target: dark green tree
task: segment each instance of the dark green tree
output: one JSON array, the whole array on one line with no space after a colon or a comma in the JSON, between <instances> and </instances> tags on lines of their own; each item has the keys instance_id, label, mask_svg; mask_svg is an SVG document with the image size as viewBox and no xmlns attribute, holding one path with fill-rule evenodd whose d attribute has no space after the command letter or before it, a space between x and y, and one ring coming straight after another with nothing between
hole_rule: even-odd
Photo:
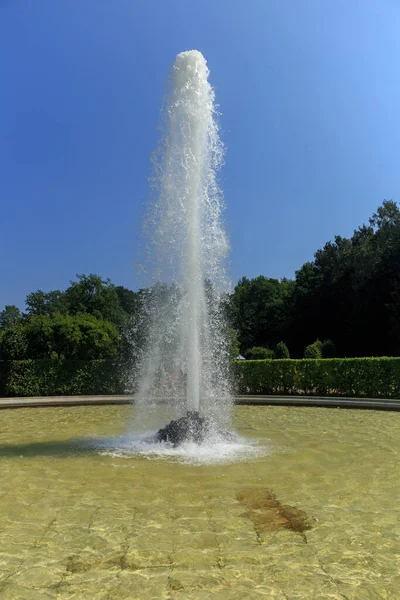
<instances>
[{"instance_id":1,"label":"dark green tree","mask_svg":"<svg viewBox=\"0 0 400 600\"><path fill-rule=\"evenodd\" d=\"M254 279L242 278L235 288L231 301L231 311L233 327L237 330L241 350L255 346L276 345L284 336L289 326L290 316L288 311L292 282L285 280L279 281L275 279L270 279L260 276Z\"/></svg>"},{"instance_id":2,"label":"dark green tree","mask_svg":"<svg viewBox=\"0 0 400 600\"><path fill-rule=\"evenodd\" d=\"M114 324L106 320L100 320L89 314L80 313L76 315L36 316L29 318L24 326L24 330L28 344L28 358L48 358L83 359L87 360L108 358L116 356L119 352L121 347L121 340L119 332Z\"/></svg>"},{"instance_id":3,"label":"dark green tree","mask_svg":"<svg viewBox=\"0 0 400 600\"><path fill-rule=\"evenodd\" d=\"M274 352L274 358L277 359L289 359L290 355L289 350L286 344L282 341L278 343Z\"/></svg>"},{"instance_id":4,"label":"dark green tree","mask_svg":"<svg viewBox=\"0 0 400 600\"><path fill-rule=\"evenodd\" d=\"M325 340L322 344L322 357L325 358L335 358L336 356L336 349L335 345L332 340L327 339L329 340Z\"/></svg>"},{"instance_id":5,"label":"dark green tree","mask_svg":"<svg viewBox=\"0 0 400 600\"><path fill-rule=\"evenodd\" d=\"M13 326L22 320L23 315L17 306L13 305L6 305L4 309L0 313L0 330Z\"/></svg>"},{"instance_id":6,"label":"dark green tree","mask_svg":"<svg viewBox=\"0 0 400 600\"><path fill-rule=\"evenodd\" d=\"M0 360L8 361L9 360L21 360L28 357L28 342L24 326L20 321L3 329L0 335Z\"/></svg>"},{"instance_id":7,"label":"dark green tree","mask_svg":"<svg viewBox=\"0 0 400 600\"><path fill-rule=\"evenodd\" d=\"M115 324L122 329L126 324L126 313L120 304L120 300L116 288L109 279L103 279L98 275L91 274L87 275L77 275L77 281L72 281L70 286L66 289L65 294L67 300L69 313L73 315L80 313L89 313L99 319L105 319Z\"/></svg>"},{"instance_id":8,"label":"dark green tree","mask_svg":"<svg viewBox=\"0 0 400 600\"><path fill-rule=\"evenodd\" d=\"M400 212L395 202L386 199L367 224L358 228L350 239L336 236L333 242L329 242L315 254L314 261L305 264L296 274L290 311L290 327L285 337L296 356L300 356L303 348L311 338L334 339L340 356L394 355L400 353L400 272L398 268L400 257Z\"/></svg>"},{"instance_id":9,"label":"dark green tree","mask_svg":"<svg viewBox=\"0 0 400 600\"><path fill-rule=\"evenodd\" d=\"M273 357L273 352L271 349L263 347L255 347L248 349L245 353L245 357L249 360L259 360L272 359Z\"/></svg>"},{"instance_id":10,"label":"dark green tree","mask_svg":"<svg viewBox=\"0 0 400 600\"><path fill-rule=\"evenodd\" d=\"M116 286L115 288L119 301L120 307L129 315L135 315L140 309L140 296L139 292L134 292L122 286Z\"/></svg>"},{"instance_id":11,"label":"dark green tree","mask_svg":"<svg viewBox=\"0 0 400 600\"><path fill-rule=\"evenodd\" d=\"M59 290L55 290L47 293L39 290L28 295L25 302L27 310L27 314L30 315L50 316L58 314L66 314L68 311L68 302L65 293Z\"/></svg>"},{"instance_id":12,"label":"dark green tree","mask_svg":"<svg viewBox=\"0 0 400 600\"><path fill-rule=\"evenodd\" d=\"M322 356L321 345L316 342L314 342L314 343L307 346L304 351L304 358L309 359L315 359L322 358Z\"/></svg>"}]
</instances>

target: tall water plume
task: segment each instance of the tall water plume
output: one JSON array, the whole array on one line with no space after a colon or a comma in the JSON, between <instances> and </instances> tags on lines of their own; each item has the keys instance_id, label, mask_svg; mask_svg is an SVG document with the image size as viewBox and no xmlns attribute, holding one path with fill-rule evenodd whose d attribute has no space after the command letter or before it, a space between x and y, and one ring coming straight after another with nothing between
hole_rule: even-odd
<instances>
[{"instance_id":1,"label":"tall water plume","mask_svg":"<svg viewBox=\"0 0 400 600\"><path fill-rule=\"evenodd\" d=\"M137 401L140 411L156 398L167 399L172 409L172 416L177 417L187 411L201 412L217 424L226 426L230 420L231 394L229 375L230 352L229 329L226 324L224 305L229 284L226 278L225 263L228 250L228 242L221 222L222 194L217 182L217 174L223 160L223 147L219 137L213 90L208 80L209 72L206 61L200 52L194 50L178 54L170 73L166 99L162 112L162 137L154 159L154 200L148 211L144 228L148 252L147 271L151 272L151 287L146 297L147 324L145 349L142 360Z\"/></svg>"}]
</instances>

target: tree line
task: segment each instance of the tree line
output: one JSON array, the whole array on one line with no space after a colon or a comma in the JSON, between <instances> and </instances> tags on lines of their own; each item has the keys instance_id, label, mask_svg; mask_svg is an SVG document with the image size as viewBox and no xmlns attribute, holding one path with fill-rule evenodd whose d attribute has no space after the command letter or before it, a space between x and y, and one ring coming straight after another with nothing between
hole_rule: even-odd
<instances>
[{"instance_id":1,"label":"tree line","mask_svg":"<svg viewBox=\"0 0 400 600\"><path fill-rule=\"evenodd\" d=\"M348 357L369 356L398 356L400 352L400 211L396 202L386 199L368 221L355 230L351 238L336 237L315 253L313 260L304 264L296 273L294 279L273 279L262 275L252 279L242 277L224 303L231 334L233 353L239 352L247 358L274 357L316 357L320 355ZM9 304L0 313L0 360L15 360L27 358L76 358L93 359L120 356L128 359L133 348L142 346L146 328L136 326L143 321L143 299L154 291L143 289L135 292L94 274L78 275L66 290L36 291L27 295L24 312ZM161 286L156 293L168 293L168 288ZM205 289L211 294L209 281Z\"/></svg>"},{"instance_id":2,"label":"tree line","mask_svg":"<svg viewBox=\"0 0 400 600\"><path fill-rule=\"evenodd\" d=\"M65 291L57 290L46 292L39 290L28 295L25 302L26 309L23 314L16 306L8 305L0 313L0 360L16 360L28 358L36 359L43 358L90 359L112 358L127 352L127 335L131 328L132 320L138 309L140 292L134 292L121 286L116 286L108 279L104 280L98 274L79 275Z\"/></svg>"},{"instance_id":3,"label":"tree line","mask_svg":"<svg viewBox=\"0 0 400 600\"><path fill-rule=\"evenodd\" d=\"M240 347L243 352L255 346L273 348L281 341L285 342L293 357L303 357L306 347L329 340L339 357L382 356L400 356L400 211L397 203L386 199L367 222L356 229L351 238L336 237L315 253L313 261L307 262L297 271L293 280L284 279L278 280L262 276L252 279L244 277L238 283L232 296L231 313L232 322L238 333Z\"/></svg>"}]
</instances>

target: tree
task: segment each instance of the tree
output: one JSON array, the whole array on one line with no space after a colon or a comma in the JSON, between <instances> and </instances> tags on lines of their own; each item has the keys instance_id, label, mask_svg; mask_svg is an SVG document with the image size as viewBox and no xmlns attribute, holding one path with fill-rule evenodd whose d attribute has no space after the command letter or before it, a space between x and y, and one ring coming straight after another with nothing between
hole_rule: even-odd
<instances>
[{"instance_id":1,"label":"tree","mask_svg":"<svg viewBox=\"0 0 400 600\"><path fill-rule=\"evenodd\" d=\"M369 220L368 224L361 225L349 239L338 236L315 253L314 261L305 264L297 271L289 310L291 325L285 336L294 354L299 356L310 338L333 339L341 356L397 355L400 351L400 272L398 266L400 262L400 213L397 203L386 199Z\"/></svg>"},{"instance_id":2,"label":"tree","mask_svg":"<svg viewBox=\"0 0 400 600\"><path fill-rule=\"evenodd\" d=\"M390 228L398 228L400 225L400 211L398 207L397 203L392 200L384 200L382 204L372 216L369 221L371 226L376 230L382 230Z\"/></svg>"},{"instance_id":3,"label":"tree","mask_svg":"<svg viewBox=\"0 0 400 600\"><path fill-rule=\"evenodd\" d=\"M125 360L130 359L133 354L138 355L138 343L143 347L146 330L146 317L143 298L152 294L144 290L135 293L122 286L115 287L109 279L104 280L99 275L77 275L77 281L73 281L65 291L56 290L45 292L41 290L28 294L26 300L27 314L23 316L17 307L7 305L0 315L0 326L1 338L8 328L20 323L22 328L4 337L2 357L23 356L29 358L57 357L90 359L114 356L121 351Z\"/></svg>"},{"instance_id":4,"label":"tree","mask_svg":"<svg viewBox=\"0 0 400 600\"><path fill-rule=\"evenodd\" d=\"M4 309L0 313L0 330L13 326L21 321L23 315L18 307L14 305L6 305Z\"/></svg>"},{"instance_id":5,"label":"tree","mask_svg":"<svg viewBox=\"0 0 400 600\"><path fill-rule=\"evenodd\" d=\"M65 292L58 290L56 290L46 293L41 290L28 294L25 302L27 309L27 314L32 315L49 316L57 314L66 314L68 311L68 304Z\"/></svg>"},{"instance_id":6,"label":"tree","mask_svg":"<svg viewBox=\"0 0 400 600\"><path fill-rule=\"evenodd\" d=\"M115 324L122 329L126 323L126 314L120 304L120 299L115 287L108 278L104 280L98 275L91 274L87 275L77 275L78 281L70 281L71 284L65 292L69 313L73 315L81 313L89 313L99 319L105 319Z\"/></svg>"},{"instance_id":7,"label":"tree","mask_svg":"<svg viewBox=\"0 0 400 600\"><path fill-rule=\"evenodd\" d=\"M305 349L304 354L304 358L311 359L315 359L322 358L322 356L321 343L317 341L312 344L308 345Z\"/></svg>"},{"instance_id":8,"label":"tree","mask_svg":"<svg viewBox=\"0 0 400 600\"><path fill-rule=\"evenodd\" d=\"M24 325L20 322L10 325L2 331L0 339L0 360L8 361L9 360L21 360L27 358L28 348L28 341L25 332Z\"/></svg>"},{"instance_id":9,"label":"tree","mask_svg":"<svg viewBox=\"0 0 400 600\"><path fill-rule=\"evenodd\" d=\"M210 318L213 324L211 328L220 356L227 353L226 339L232 340L231 347L235 351L235 330L239 341L241 354L246 355L246 349L276 347L276 354L287 354L279 342L284 339L294 357L303 357L305 345L313 355L336 356L359 356L400 355L400 212L398 204L392 200L384 200L367 222L356 229L350 238L336 236L315 253L313 260L305 263L296 273L294 281L285 279L279 280L263 276L240 279L231 295L223 296L214 289L210 281L204 281L205 297ZM160 285L134 292L122 286L114 286L111 281L94 274L78 276L65 291L56 290L46 293L40 290L28 295L26 301L27 315L22 315L17 307L7 306L0 314L0 336L20 323L25 333L32 329L37 317L44 319L30 336L28 355L31 348L35 355L48 356L49 352L73 355L79 354L83 327L65 319L62 330L71 332L64 338L54 339L55 325L51 320L69 316L90 315L97 320L114 323L122 340L122 353L125 359L139 355L149 338L149 322L156 320L163 322L167 305L173 318L179 319L182 291L178 286ZM163 351L172 353L179 340L168 332L164 332ZM318 338L326 341L316 349L309 341ZM12 335L21 335L15 331L6 342L12 345ZM227 329L221 327L226 321Z\"/></svg>"},{"instance_id":10,"label":"tree","mask_svg":"<svg viewBox=\"0 0 400 600\"><path fill-rule=\"evenodd\" d=\"M287 345L282 341L277 344L274 354L274 358L277 359L288 359L290 358L290 354Z\"/></svg>"},{"instance_id":11,"label":"tree","mask_svg":"<svg viewBox=\"0 0 400 600\"><path fill-rule=\"evenodd\" d=\"M254 279L242 278L235 288L231 301L231 307L232 323L238 334L241 350L255 346L275 345L284 336L290 321L287 309L290 304L290 296L293 282L286 280L268 279L262 275Z\"/></svg>"},{"instance_id":12,"label":"tree","mask_svg":"<svg viewBox=\"0 0 400 600\"><path fill-rule=\"evenodd\" d=\"M336 349L335 345L332 340L327 339L329 340L325 340L322 344L322 357L325 358L332 358L336 357Z\"/></svg>"},{"instance_id":13,"label":"tree","mask_svg":"<svg viewBox=\"0 0 400 600\"><path fill-rule=\"evenodd\" d=\"M135 315L140 309L140 298L139 292L134 292L122 286L116 286L115 288L119 301L120 307L129 315Z\"/></svg>"},{"instance_id":14,"label":"tree","mask_svg":"<svg viewBox=\"0 0 400 600\"><path fill-rule=\"evenodd\" d=\"M117 355L120 351L121 341L119 333L115 325L108 321L96 319L92 314L78 314L76 315L34 316L29 319L23 327L28 341L28 352L29 358L45 358L54 357L70 359L88 359L86 360L109 358Z\"/></svg>"},{"instance_id":15,"label":"tree","mask_svg":"<svg viewBox=\"0 0 400 600\"><path fill-rule=\"evenodd\" d=\"M262 360L269 359L273 358L273 352L271 349L263 347L253 347L246 351L246 358L249 360Z\"/></svg>"}]
</instances>

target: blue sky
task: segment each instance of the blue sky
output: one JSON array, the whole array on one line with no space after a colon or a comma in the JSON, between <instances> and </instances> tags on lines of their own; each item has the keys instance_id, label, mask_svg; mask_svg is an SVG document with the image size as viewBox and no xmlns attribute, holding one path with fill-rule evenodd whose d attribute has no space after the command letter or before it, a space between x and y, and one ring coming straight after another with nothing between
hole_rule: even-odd
<instances>
[{"instance_id":1,"label":"blue sky","mask_svg":"<svg viewBox=\"0 0 400 600\"><path fill-rule=\"evenodd\" d=\"M135 290L137 285L134 265L144 203L148 197L151 152L157 144L159 113L167 73L178 52L195 48L206 56L222 114L221 125L227 150L226 164L221 177L227 205L225 218L232 245L230 272L233 282L243 275L290 276L335 234L347 236L371 215L384 198L400 199L399 145L400 141L400 1L394 0L203 0L194 3L185 0L0 0L0 257L0 306L14 303L22 307L27 292L65 288L76 273L98 273Z\"/></svg>"}]
</instances>

